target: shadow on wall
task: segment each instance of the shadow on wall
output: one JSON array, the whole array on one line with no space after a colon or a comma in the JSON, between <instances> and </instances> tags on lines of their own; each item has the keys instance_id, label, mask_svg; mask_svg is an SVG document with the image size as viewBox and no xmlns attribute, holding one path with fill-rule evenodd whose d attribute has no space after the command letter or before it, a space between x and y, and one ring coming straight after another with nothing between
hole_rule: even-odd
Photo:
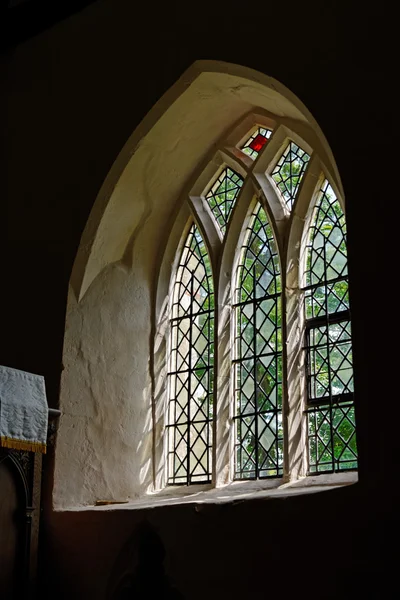
<instances>
[{"instance_id":1,"label":"shadow on wall","mask_svg":"<svg viewBox=\"0 0 400 600\"><path fill-rule=\"evenodd\" d=\"M115 563L109 584L109 590L107 596L108 600L139 600L153 598L164 600L184 600L183 596L174 587L165 573L164 567L165 549L161 539L148 522L144 522L138 528L122 549Z\"/></svg>"}]
</instances>

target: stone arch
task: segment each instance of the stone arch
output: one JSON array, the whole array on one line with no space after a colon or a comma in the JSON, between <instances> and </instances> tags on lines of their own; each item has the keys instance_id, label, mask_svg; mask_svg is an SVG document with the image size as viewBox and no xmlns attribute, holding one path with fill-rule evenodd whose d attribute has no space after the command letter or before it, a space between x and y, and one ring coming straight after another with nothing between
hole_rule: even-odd
<instances>
[{"instance_id":1,"label":"stone arch","mask_svg":"<svg viewBox=\"0 0 400 600\"><path fill-rule=\"evenodd\" d=\"M330 148L318 125L299 99L274 79L246 67L213 61L198 61L188 69L170 90L157 102L126 143L107 176L95 202L81 241L71 276L67 308L60 400L61 417L56 447L53 501L57 508L94 504L98 500L120 500L141 498L154 488L157 472L154 450L155 435L159 435L154 403L154 367L153 344L158 315L162 309L173 256L181 228L190 215L187 198L195 205L193 190L199 177L214 158L220 139L231 140L233 153L237 138L254 118L254 113L278 117L284 127L293 128L317 151L332 181L341 189L339 176Z\"/></svg>"},{"instance_id":2,"label":"stone arch","mask_svg":"<svg viewBox=\"0 0 400 600\"><path fill-rule=\"evenodd\" d=\"M147 152L161 131L166 138L165 130L169 125L171 134L179 133L177 125L187 126L184 116L179 119L173 119L182 107L188 108L185 117L195 126L192 112L201 105L211 104L212 98L230 100L229 105L244 104L250 108L259 107L286 120L289 126L292 120L300 122L311 126L304 138L315 137L318 141L317 147L328 167L333 168L332 176L335 181L340 182L334 159L326 139L315 120L299 99L282 84L268 76L246 67L217 61L196 61L162 97L142 121L127 141L110 170L96 199L81 240L71 277L71 285L77 298L81 299L96 276L107 264L121 260L130 260L125 251L134 244L131 229L138 229L146 218L146 209L141 206L141 211L131 209L126 201L131 195L131 175L140 172L149 175L142 167L150 168ZM223 132L238 120L243 121L244 112L235 118L230 117L218 129ZM222 114L216 113L217 107L206 107L206 114L214 113L222 124ZM117 214L117 219L112 228L109 227ZM214 131L212 136L217 139L218 133Z\"/></svg>"}]
</instances>

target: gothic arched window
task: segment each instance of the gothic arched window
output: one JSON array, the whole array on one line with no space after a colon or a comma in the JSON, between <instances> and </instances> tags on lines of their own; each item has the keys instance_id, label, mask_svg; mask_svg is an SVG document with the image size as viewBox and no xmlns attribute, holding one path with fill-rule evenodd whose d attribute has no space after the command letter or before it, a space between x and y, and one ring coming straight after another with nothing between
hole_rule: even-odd
<instances>
[{"instance_id":1,"label":"gothic arched window","mask_svg":"<svg viewBox=\"0 0 400 600\"><path fill-rule=\"evenodd\" d=\"M192 224L184 245L177 270L172 299L170 327L171 333L169 372L168 435L168 483L173 484L210 482L212 474L212 458L211 454L212 440L214 341L214 299L212 273L208 253L201 234L197 226Z\"/></svg>"},{"instance_id":2,"label":"gothic arched window","mask_svg":"<svg viewBox=\"0 0 400 600\"><path fill-rule=\"evenodd\" d=\"M306 350L308 395L308 411L309 467L311 472L336 471L357 467L357 457L353 395L354 390L353 381L351 332L349 305L345 216L329 182L325 180L320 190L309 231L307 249L305 277Z\"/></svg>"},{"instance_id":3,"label":"gothic arched window","mask_svg":"<svg viewBox=\"0 0 400 600\"><path fill-rule=\"evenodd\" d=\"M127 140L102 185L81 240L70 280L60 390L60 408L64 415L57 434L53 500L58 508L92 505L95 498L128 498L151 504L180 501L187 495L213 502L260 492L280 496L316 487L344 485L356 481L357 460L355 421L359 404L353 386L350 320L351 282L347 280L345 199L338 169L328 143L313 117L299 99L275 79L246 67L214 61L196 61L155 105ZM67 486L71 477L78 477L75 487Z\"/></svg>"},{"instance_id":4,"label":"gothic arched window","mask_svg":"<svg viewBox=\"0 0 400 600\"><path fill-rule=\"evenodd\" d=\"M283 470L282 391L281 290L281 283L279 259L273 233L262 205L257 203L249 222L237 272L237 284L234 301L236 333L235 340L235 356L234 363L236 452L235 461L235 478L241 479L252 478L261 478L281 475Z\"/></svg>"},{"instance_id":5,"label":"gothic arched window","mask_svg":"<svg viewBox=\"0 0 400 600\"><path fill-rule=\"evenodd\" d=\"M203 193L193 193L190 209L205 234L192 222L175 274L170 311L170 347L168 377L168 484L185 484L253 479L277 478L357 469L357 465L345 222L344 214L317 154L306 140L270 119L264 119L236 141L235 149L222 143L212 164L196 185ZM289 283L289 272L294 263L300 265L297 281Z\"/></svg>"}]
</instances>

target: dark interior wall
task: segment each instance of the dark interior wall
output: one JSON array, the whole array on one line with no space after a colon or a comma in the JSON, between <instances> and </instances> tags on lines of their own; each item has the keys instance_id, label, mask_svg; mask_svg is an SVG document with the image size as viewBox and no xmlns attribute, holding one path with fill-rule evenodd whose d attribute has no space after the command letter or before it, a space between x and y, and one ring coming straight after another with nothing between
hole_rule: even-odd
<instances>
[{"instance_id":1,"label":"dark interior wall","mask_svg":"<svg viewBox=\"0 0 400 600\"><path fill-rule=\"evenodd\" d=\"M143 511L117 511L106 513L54 513L51 521L52 541L49 549L57 558L52 565L54 571L46 576L51 580L51 592L61 598L105 598L123 569L130 564L135 577L141 577L136 555L148 533L141 530L145 521L164 546L165 558L162 566L169 586L174 586L186 600L259 598L266 599L271 597L292 598L350 599L396 597L395 588L391 587L391 550L387 546L389 521L372 516L367 520L360 511L352 511L357 495L354 489L347 489L282 500L255 501L219 506L205 506L199 509L189 505ZM157 557L153 557L146 582L146 594L131 598L169 598L155 593L161 577Z\"/></svg>"},{"instance_id":2,"label":"dark interior wall","mask_svg":"<svg viewBox=\"0 0 400 600\"><path fill-rule=\"evenodd\" d=\"M17 471L12 460L6 459L4 455L0 455L0 528L1 536L0 559L0 597L6 600L13 599L13 593L16 589L20 590L20 582L18 566L22 561L23 557L21 551L24 541L21 514L23 514L25 504L24 493Z\"/></svg>"},{"instance_id":3,"label":"dark interior wall","mask_svg":"<svg viewBox=\"0 0 400 600\"><path fill-rule=\"evenodd\" d=\"M352 490L282 501L249 503L196 513L192 507L112 514L49 514L49 495L45 496L46 520L42 529L42 567L51 592L58 597L85 597L83 592L104 582L114 556L107 555L105 570L101 559L105 546L114 551L148 514L166 546L166 565L182 584L187 598L199 598L206 580L215 591L211 597L243 597L246 586L264 598L266 586L277 590L283 583L300 594L309 592L307 581L330 582L320 597L333 597L335 591L364 589L366 597L379 598L379 593L368 594L368 580L389 582L391 563L390 541L395 534L395 483L387 489L397 461L396 418L397 406L387 373L391 346L374 342L384 309L371 310L371 301L391 240L383 204L395 201L386 195L379 177L374 177L371 147L388 148L393 100L385 45L387 16L350 2L275 3L257 0L245 6L220 3L165 4L158 6L121 0L103 0L6 52L2 64L7 101L6 138L6 174L8 202L8 230L2 264L4 287L1 298L3 316L0 347L0 363L45 375L50 406L57 406L68 281L82 231L103 180L127 138L158 99L196 59L222 60L252 67L281 81L303 101L323 130L334 152L346 193L357 399L361 484ZM377 427L377 402L385 403L386 409ZM47 483L51 482L51 456L47 463ZM229 594L222 591L223 581L228 582ZM288 554L293 571L285 563Z\"/></svg>"}]
</instances>

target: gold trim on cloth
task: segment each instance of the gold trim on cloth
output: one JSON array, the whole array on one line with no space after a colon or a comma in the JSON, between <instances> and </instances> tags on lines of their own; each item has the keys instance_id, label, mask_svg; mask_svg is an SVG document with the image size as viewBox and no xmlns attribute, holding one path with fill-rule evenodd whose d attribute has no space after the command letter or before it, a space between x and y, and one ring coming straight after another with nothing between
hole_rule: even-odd
<instances>
[{"instance_id":1,"label":"gold trim on cloth","mask_svg":"<svg viewBox=\"0 0 400 600\"><path fill-rule=\"evenodd\" d=\"M2 436L0 439L0 446L11 449L21 450L34 452L38 452L46 454L46 444L25 440L16 439Z\"/></svg>"}]
</instances>

